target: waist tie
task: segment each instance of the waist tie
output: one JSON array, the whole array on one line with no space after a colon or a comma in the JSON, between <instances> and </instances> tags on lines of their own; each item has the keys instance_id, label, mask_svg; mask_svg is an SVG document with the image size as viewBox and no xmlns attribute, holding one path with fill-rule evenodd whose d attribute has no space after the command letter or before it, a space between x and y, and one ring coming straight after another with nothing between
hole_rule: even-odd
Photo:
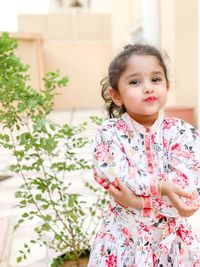
<instances>
[{"instance_id":1,"label":"waist tie","mask_svg":"<svg viewBox=\"0 0 200 267\"><path fill-rule=\"evenodd\" d=\"M194 260L195 264L194 266L196 267L200 267L200 243L197 237L192 231L186 220L185 219L184 224L182 219L173 218L169 218L166 224L163 228L163 231L161 237L161 241L159 245L159 249L161 254L167 255L170 251L172 244L175 243L176 238L179 237L183 242L183 243L187 245L189 251L191 256Z\"/></svg>"}]
</instances>

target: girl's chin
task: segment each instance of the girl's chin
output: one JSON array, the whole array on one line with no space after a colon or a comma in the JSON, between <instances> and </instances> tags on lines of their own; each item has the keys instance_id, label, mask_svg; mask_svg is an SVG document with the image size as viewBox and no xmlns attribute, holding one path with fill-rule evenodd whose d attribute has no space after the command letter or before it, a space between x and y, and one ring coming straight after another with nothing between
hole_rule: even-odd
<instances>
[{"instance_id":1,"label":"girl's chin","mask_svg":"<svg viewBox=\"0 0 200 267\"><path fill-rule=\"evenodd\" d=\"M156 117L158 116L159 112L158 111L154 112L150 112L152 113L148 112L144 114L143 115L143 116Z\"/></svg>"}]
</instances>

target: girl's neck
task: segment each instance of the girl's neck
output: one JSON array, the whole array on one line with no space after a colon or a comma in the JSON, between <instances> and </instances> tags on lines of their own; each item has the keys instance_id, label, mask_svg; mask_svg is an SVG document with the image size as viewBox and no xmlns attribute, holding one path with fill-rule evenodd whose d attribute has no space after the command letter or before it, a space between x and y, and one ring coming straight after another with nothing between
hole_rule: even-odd
<instances>
[{"instance_id":1,"label":"girl's neck","mask_svg":"<svg viewBox=\"0 0 200 267\"><path fill-rule=\"evenodd\" d=\"M134 120L138 123L144 126L145 127L151 127L157 119L159 114L160 113L157 113L153 115L148 115L144 116L146 115L141 116L136 114L133 115L129 114L133 120Z\"/></svg>"}]
</instances>

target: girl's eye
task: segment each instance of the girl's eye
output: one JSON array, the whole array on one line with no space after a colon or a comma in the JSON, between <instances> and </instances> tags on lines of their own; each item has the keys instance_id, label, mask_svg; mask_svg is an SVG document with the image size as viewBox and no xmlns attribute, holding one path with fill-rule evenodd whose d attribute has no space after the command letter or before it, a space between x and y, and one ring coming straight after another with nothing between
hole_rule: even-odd
<instances>
[{"instance_id":1,"label":"girl's eye","mask_svg":"<svg viewBox=\"0 0 200 267\"><path fill-rule=\"evenodd\" d=\"M129 84L135 85L139 85L140 83L140 81L138 80L132 80Z\"/></svg>"},{"instance_id":2,"label":"girl's eye","mask_svg":"<svg viewBox=\"0 0 200 267\"><path fill-rule=\"evenodd\" d=\"M156 77L152 79L152 82L161 82L162 80L162 78L160 77Z\"/></svg>"}]
</instances>

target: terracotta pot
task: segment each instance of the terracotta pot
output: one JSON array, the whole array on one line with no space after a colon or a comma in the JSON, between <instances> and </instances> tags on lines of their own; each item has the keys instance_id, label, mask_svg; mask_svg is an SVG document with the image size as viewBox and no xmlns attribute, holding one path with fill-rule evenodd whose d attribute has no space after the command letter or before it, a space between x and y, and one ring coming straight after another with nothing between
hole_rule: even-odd
<instances>
[{"instance_id":1,"label":"terracotta pot","mask_svg":"<svg viewBox=\"0 0 200 267\"><path fill-rule=\"evenodd\" d=\"M61 266L64 267L87 267L87 266L89 259L87 258L81 258L83 259L79 259L77 263L77 261L67 261Z\"/></svg>"},{"instance_id":2,"label":"terracotta pot","mask_svg":"<svg viewBox=\"0 0 200 267\"><path fill-rule=\"evenodd\" d=\"M194 125L194 108L190 107L174 106L175 107L171 106L173 107L168 107L164 108L164 115L168 117L176 117L182 119L191 124Z\"/></svg>"}]
</instances>

